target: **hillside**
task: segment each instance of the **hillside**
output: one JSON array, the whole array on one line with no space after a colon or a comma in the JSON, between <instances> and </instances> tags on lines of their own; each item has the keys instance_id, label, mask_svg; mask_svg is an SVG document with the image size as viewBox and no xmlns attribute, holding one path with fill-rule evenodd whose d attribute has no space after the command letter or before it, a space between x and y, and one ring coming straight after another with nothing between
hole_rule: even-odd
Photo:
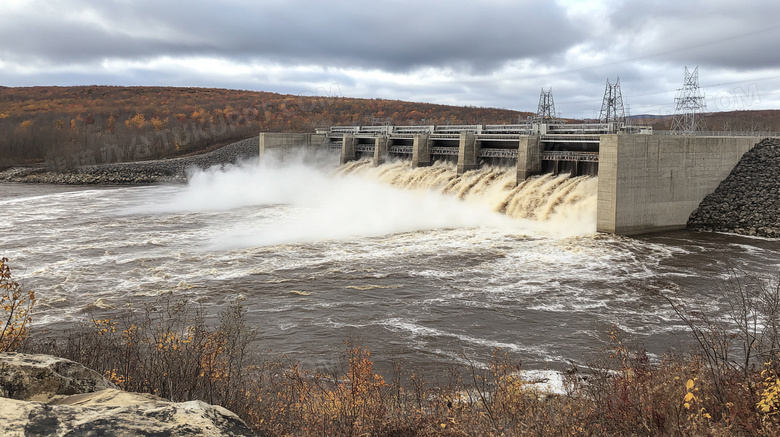
<instances>
[{"instance_id":1,"label":"hillside","mask_svg":"<svg viewBox=\"0 0 780 437\"><path fill-rule=\"evenodd\" d=\"M780 132L780 110L762 110L746 111L737 111L705 113L701 115L700 123L702 131L725 132ZM670 130L674 116L670 115L658 115L645 114L630 117L631 123L652 126L657 130Z\"/></svg>"},{"instance_id":2,"label":"hillside","mask_svg":"<svg viewBox=\"0 0 780 437\"><path fill-rule=\"evenodd\" d=\"M433 124L510 123L531 114L501 109L451 106L378 99L362 99L323 95L286 95L267 92L197 88L80 86L75 87L48 87L0 88L0 166L46 161L52 169L60 170L83 165L178 156L209 149L265 131L313 131L317 127L344 124L371 124L374 119L388 120L397 124Z\"/></svg>"}]
</instances>

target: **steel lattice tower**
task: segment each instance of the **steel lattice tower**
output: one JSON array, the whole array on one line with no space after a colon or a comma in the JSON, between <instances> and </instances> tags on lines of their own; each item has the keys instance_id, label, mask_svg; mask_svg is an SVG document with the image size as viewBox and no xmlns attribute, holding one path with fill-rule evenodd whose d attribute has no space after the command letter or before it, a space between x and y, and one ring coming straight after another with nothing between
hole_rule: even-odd
<instances>
[{"instance_id":1,"label":"steel lattice tower","mask_svg":"<svg viewBox=\"0 0 780 437\"><path fill-rule=\"evenodd\" d=\"M537 118L541 120L548 120L555 119L556 115L554 103L551 88L546 92L543 87L541 91L537 113Z\"/></svg>"},{"instance_id":2,"label":"steel lattice tower","mask_svg":"<svg viewBox=\"0 0 780 437\"><path fill-rule=\"evenodd\" d=\"M609 123L613 122L620 123L625 123L625 113L620 86L619 76L615 84L610 84L609 79L606 80L606 86L602 105L599 117L599 122L604 123Z\"/></svg>"},{"instance_id":3,"label":"steel lattice tower","mask_svg":"<svg viewBox=\"0 0 780 437\"><path fill-rule=\"evenodd\" d=\"M699 117L696 115L706 112L706 103L705 98L700 91L698 77L698 66L690 73L686 65L683 89L679 89L675 100L676 108L671 130L677 132L685 134L694 132L699 130Z\"/></svg>"}]
</instances>

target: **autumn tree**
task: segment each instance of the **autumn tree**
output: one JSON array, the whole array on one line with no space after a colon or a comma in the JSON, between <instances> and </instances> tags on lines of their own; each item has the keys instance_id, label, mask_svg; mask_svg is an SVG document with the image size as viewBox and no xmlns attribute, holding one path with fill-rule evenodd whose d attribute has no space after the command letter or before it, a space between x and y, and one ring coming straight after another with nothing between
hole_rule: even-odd
<instances>
[{"instance_id":1,"label":"autumn tree","mask_svg":"<svg viewBox=\"0 0 780 437\"><path fill-rule=\"evenodd\" d=\"M7 258L1 258L0 263L0 307L2 311L2 320L0 320L0 352L5 352L17 350L21 343L27 336L31 317L30 312L35 302L35 294L31 291L24 291L19 283L13 280Z\"/></svg>"},{"instance_id":2,"label":"autumn tree","mask_svg":"<svg viewBox=\"0 0 780 437\"><path fill-rule=\"evenodd\" d=\"M143 113L137 113L132 117L125 121L125 125L130 128L138 130L142 130L147 122Z\"/></svg>"}]
</instances>

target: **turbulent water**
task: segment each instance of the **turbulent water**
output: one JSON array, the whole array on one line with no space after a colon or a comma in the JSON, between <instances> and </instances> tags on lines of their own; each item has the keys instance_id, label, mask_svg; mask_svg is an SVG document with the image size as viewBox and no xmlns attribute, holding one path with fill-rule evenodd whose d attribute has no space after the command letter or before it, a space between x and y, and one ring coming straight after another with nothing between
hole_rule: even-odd
<instances>
[{"instance_id":1,"label":"turbulent water","mask_svg":"<svg viewBox=\"0 0 780 437\"><path fill-rule=\"evenodd\" d=\"M5 216L0 225L0 256L7 256L26 287L37 291L40 301L35 321L38 328L55 328L87 319L94 313L111 315L128 308L139 308L163 294L190 299L213 311L238 298L245 304L251 323L260 329L259 346L273 354L286 354L313 366L331 366L349 338L361 341L381 364L397 358L414 366L433 368L467 360L483 364L497 347L522 360L526 367L559 369L570 361L578 363L607 344L612 325L656 354L686 345L690 338L658 291L677 296L714 315L720 314L718 284L728 276L727 265L765 274L779 271L780 242L724 235L678 232L635 238L595 234L596 179L545 175L513 187L514 172L490 167L458 176L450 163L412 170L407 162L392 162L375 168L363 160L337 168L332 162L319 166L288 158L284 163L256 162L190 174L189 184L101 188L0 184L0 206Z\"/></svg>"}]
</instances>

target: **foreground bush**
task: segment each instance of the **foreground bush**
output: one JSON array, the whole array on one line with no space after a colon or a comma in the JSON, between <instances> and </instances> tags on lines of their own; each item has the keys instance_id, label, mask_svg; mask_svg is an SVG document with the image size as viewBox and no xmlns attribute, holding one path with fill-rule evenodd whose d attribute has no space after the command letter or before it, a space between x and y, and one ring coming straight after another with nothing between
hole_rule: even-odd
<instances>
[{"instance_id":1,"label":"foreground bush","mask_svg":"<svg viewBox=\"0 0 780 437\"><path fill-rule=\"evenodd\" d=\"M151 393L177 401L198 399L223 406L237 413L261 435L429 436L528 435L548 436L571 435L716 435L780 436L780 387L778 347L775 331L780 300L780 287L742 287L734 313L749 324L730 331L719 324L696 322L695 312L675 305L699 343L698 353L687 356L669 355L654 364L641 348L629 346L615 329L611 334L611 346L597 355L584 372L572 367L565 379L565 394L542 393L519 373L520 365L496 350L487 367L452 367L445 381L432 382L398 365L387 376L376 373L370 351L354 344L347 344L340 369L329 374L307 370L299 363L283 359L262 360L251 345L258 333L247 325L244 310L237 302L221 312L218 322L209 324L201 308L165 299L139 313L129 313L115 320L95 319L61 339L37 337L25 346L26 351L57 355L80 362L104 374L125 390ZM3 262L3 290L12 291L11 305L4 305L6 324L18 339L25 336L34 295L21 293ZM742 355L730 353L733 349L756 350L755 354Z\"/></svg>"},{"instance_id":2,"label":"foreground bush","mask_svg":"<svg viewBox=\"0 0 780 437\"><path fill-rule=\"evenodd\" d=\"M566 394L544 394L518 373L519 365L497 350L487 367L452 368L445 380L434 383L398 366L388 376L376 373L370 352L358 345L346 345L340 370L326 374L305 369L300 363L282 359L262 361L250 345L258 333L246 326L244 310L236 303L224 311L215 326L209 327L202 312L182 303L164 301L142 313L113 320L96 320L62 340L37 341L27 346L34 352L44 352L75 360L107 375L124 390L149 392L178 401L199 399L227 407L264 435L544 435L779 435L780 382L773 370L775 362L748 372L748 381L742 371L724 371L716 381L702 356L668 356L653 364L641 349L630 347L614 332L612 347L599 354L585 373L573 369L566 379Z\"/></svg>"},{"instance_id":3,"label":"foreground bush","mask_svg":"<svg viewBox=\"0 0 780 437\"><path fill-rule=\"evenodd\" d=\"M0 261L0 352L16 351L27 337L32 315L30 313L35 303L35 294L31 291L24 291L19 283L12 278L11 270L7 258L2 257Z\"/></svg>"}]
</instances>

